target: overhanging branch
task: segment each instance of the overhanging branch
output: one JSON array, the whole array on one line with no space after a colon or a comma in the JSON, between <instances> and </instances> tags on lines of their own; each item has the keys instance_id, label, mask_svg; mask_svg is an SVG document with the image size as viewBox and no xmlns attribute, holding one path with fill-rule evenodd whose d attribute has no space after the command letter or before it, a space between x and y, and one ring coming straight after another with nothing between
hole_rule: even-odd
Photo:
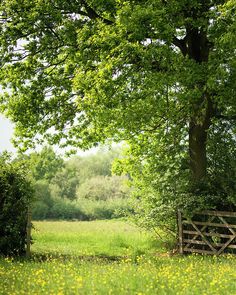
<instances>
[{"instance_id":1,"label":"overhanging branch","mask_svg":"<svg viewBox=\"0 0 236 295\"><path fill-rule=\"evenodd\" d=\"M236 115L229 115L217 114L216 113L215 118L220 119L222 119L228 121L234 121L235 120L236 122Z\"/></svg>"},{"instance_id":2,"label":"overhanging branch","mask_svg":"<svg viewBox=\"0 0 236 295\"><path fill-rule=\"evenodd\" d=\"M172 43L179 48L184 56L186 56L187 52L186 40L186 36L185 35L184 39L179 39L175 36L173 36L173 38Z\"/></svg>"},{"instance_id":3,"label":"overhanging branch","mask_svg":"<svg viewBox=\"0 0 236 295\"><path fill-rule=\"evenodd\" d=\"M91 19L99 19L103 21L105 23L110 25L114 22L101 16L90 6L89 6L85 0L82 0L82 2L87 12L88 17Z\"/></svg>"}]
</instances>

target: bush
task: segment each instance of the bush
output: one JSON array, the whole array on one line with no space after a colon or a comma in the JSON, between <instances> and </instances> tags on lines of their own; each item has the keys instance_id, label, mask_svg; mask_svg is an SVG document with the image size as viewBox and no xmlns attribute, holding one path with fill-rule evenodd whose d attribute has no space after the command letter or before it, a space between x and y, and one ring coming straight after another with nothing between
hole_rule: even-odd
<instances>
[{"instance_id":1,"label":"bush","mask_svg":"<svg viewBox=\"0 0 236 295\"><path fill-rule=\"evenodd\" d=\"M36 220L48 219L65 220L70 220L74 219L79 220L86 220L107 219L118 218L126 216L126 212L131 210L127 200L125 199L111 199L106 201L98 200L87 200L85 199L76 201L72 201L65 199L58 198L54 200L52 207L48 207L44 202L40 201L35 202L33 208L33 219Z\"/></svg>"},{"instance_id":2,"label":"bush","mask_svg":"<svg viewBox=\"0 0 236 295\"><path fill-rule=\"evenodd\" d=\"M1 155L0 164L0 238L0 254L7 255L21 255L25 253L26 245L26 238L27 212L30 201L32 195L32 191L31 186L29 182L25 177L25 171L17 164L9 163L8 159L2 156Z\"/></svg>"},{"instance_id":3,"label":"bush","mask_svg":"<svg viewBox=\"0 0 236 295\"><path fill-rule=\"evenodd\" d=\"M89 219L89 220L104 219L111 219L124 217L127 215L126 212L131 210L130 206L127 199L110 199L106 201L100 200L95 201L93 200L89 200L83 199L85 200L78 200L77 203L78 205L84 213Z\"/></svg>"},{"instance_id":4,"label":"bush","mask_svg":"<svg viewBox=\"0 0 236 295\"><path fill-rule=\"evenodd\" d=\"M59 198L54 200L54 204L53 205L50 209L49 214L46 216L50 219L70 219L87 220L89 219L86 215L77 205L77 203L66 199L61 199Z\"/></svg>"},{"instance_id":5,"label":"bush","mask_svg":"<svg viewBox=\"0 0 236 295\"><path fill-rule=\"evenodd\" d=\"M45 202L41 201L38 201L33 204L32 213L32 218L35 220L41 220L46 219L49 213L49 208L47 204Z\"/></svg>"}]
</instances>

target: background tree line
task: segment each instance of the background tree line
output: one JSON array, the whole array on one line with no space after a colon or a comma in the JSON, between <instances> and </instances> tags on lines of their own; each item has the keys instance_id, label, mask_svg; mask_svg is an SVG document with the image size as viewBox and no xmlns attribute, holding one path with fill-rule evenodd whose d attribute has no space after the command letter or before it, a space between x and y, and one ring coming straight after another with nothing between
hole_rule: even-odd
<instances>
[{"instance_id":1,"label":"background tree line","mask_svg":"<svg viewBox=\"0 0 236 295\"><path fill-rule=\"evenodd\" d=\"M35 193L33 204L33 219L70 219L89 220L94 219L119 217L123 215L128 206L128 197L130 190L127 184L127 177L112 175L112 163L115 158L119 156L119 151L115 149L111 150L101 149L95 154L82 157L76 156L66 160L56 154L51 147L44 147L41 152L35 152L17 159L14 161L23 161L29 170Z\"/></svg>"}]
</instances>

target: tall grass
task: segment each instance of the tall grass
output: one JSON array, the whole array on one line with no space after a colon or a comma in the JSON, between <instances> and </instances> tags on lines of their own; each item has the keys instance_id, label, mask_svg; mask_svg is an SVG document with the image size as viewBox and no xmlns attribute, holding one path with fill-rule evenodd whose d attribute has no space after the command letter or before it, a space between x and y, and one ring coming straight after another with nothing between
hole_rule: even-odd
<instances>
[{"instance_id":1,"label":"tall grass","mask_svg":"<svg viewBox=\"0 0 236 295\"><path fill-rule=\"evenodd\" d=\"M29 260L24 259L0 258L0 295L28 294L87 295L93 294L104 295L110 294L119 295L139 295L143 294L150 295L203 295L227 295L236 294L236 258L232 256L213 257L197 255L185 256L176 255L171 257L160 249L160 243L154 243L152 235L139 230L131 225L121 221L66 222L43 222L35 222L33 257Z\"/></svg>"},{"instance_id":2,"label":"tall grass","mask_svg":"<svg viewBox=\"0 0 236 295\"><path fill-rule=\"evenodd\" d=\"M151 234L140 230L138 228L123 221L118 221L112 220L114 221L67 222L69 221L41 222L34 222L34 227L33 238L35 241L32 247L33 253L54 253L67 255L92 256L126 256L133 255L133 253L144 253L156 251L156 246L154 238Z\"/></svg>"}]
</instances>

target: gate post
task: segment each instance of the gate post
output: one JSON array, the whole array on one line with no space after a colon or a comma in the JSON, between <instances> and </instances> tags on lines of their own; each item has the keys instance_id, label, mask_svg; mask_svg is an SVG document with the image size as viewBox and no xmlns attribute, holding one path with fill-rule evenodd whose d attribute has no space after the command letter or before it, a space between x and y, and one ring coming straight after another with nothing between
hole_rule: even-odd
<instances>
[{"instance_id":1,"label":"gate post","mask_svg":"<svg viewBox=\"0 0 236 295\"><path fill-rule=\"evenodd\" d=\"M179 253L182 254L183 254L183 234L182 219L182 214L181 210L178 209L177 215L178 217L177 216L178 220L178 231L179 247Z\"/></svg>"},{"instance_id":2,"label":"gate post","mask_svg":"<svg viewBox=\"0 0 236 295\"><path fill-rule=\"evenodd\" d=\"M32 215L30 207L29 209L28 207L27 218L26 235L26 257L29 258L31 253L30 254L31 238L31 226L32 228L31 223Z\"/></svg>"}]
</instances>

